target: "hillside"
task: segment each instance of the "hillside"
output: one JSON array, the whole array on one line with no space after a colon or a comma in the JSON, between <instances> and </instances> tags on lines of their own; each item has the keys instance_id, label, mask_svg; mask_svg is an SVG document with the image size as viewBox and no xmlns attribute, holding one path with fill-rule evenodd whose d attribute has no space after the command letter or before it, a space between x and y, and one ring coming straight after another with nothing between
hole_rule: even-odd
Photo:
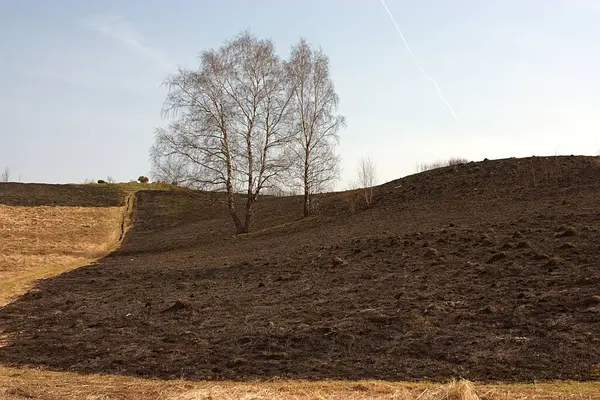
<instances>
[{"instance_id":1,"label":"hillside","mask_svg":"<svg viewBox=\"0 0 600 400\"><path fill-rule=\"evenodd\" d=\"M471 163L417 174L377 187L373 206L349 212L349 192L325 195L316 216L301 220L301 199L266 197L257 204L255 227L251 234L236 236L226 209L206 195L163 191L138 191L133 226L119 249L95 263L40 282L36 288L0 310L0 326L7 342L0 350L0 364L50 367L55 370L114 373L145 377L233 380L284 378L329 379L440 380L459 377L482 381L525 381L559 379L596 380L600 375L600 161L597 157L538 157ZM11 188L1 187L0 202L15 198ZM36 205L36 193L30 196L17 195Z\"/></svg>"},{"instance_id":2,"label":"hillside","mask_svg":"<svg viewBox=\"0 0 600 400\"><path fill-rule=\"evenodd\" d=\"M125 194L117 189L99 185L60 185L0 183L0 307L32 287L36 279L54 276L105 256L116 248L123 233L123 219Z\"/></svg>"}]
</instances>

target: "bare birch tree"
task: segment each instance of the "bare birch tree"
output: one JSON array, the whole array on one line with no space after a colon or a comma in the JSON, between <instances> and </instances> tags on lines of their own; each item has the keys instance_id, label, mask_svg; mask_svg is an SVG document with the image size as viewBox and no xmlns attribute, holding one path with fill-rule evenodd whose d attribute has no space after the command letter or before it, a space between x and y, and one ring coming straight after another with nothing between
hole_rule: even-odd
<instances>
[{"instance_id":1,"label":"bare birch tree","mask_svg":"<svg viewBox=\"0 0 600 400\"><path fill-rule=\"evenodd\" d=\"M358 174L358 184L363 190L365 202L368 208L372 204L373 198L374 187L377 183L377 177L375 164L372 158L363 156L360 160L358 166L357 170Z\"/></svg>"},{"instance_id":2,"label":"bare birch tree","mask_svg":"<svg viewBox=\"0 0 600 400\"><path fill-rule=\"evenodd\" d=\"M343 116L337 114L339 99L330 76L328 57L319 49L313 49L305 39L301 39L298 44L292 47L290 59L286 68L290 85L294 93L292 108L295 127L294 165L292 171L293 178L298 181L303 190L304 198L304 217L309 216L313 212L312 202L314 194L334 184L339 175L339 166L340 160L334 150L339 141L338 130L346 124Z\"/></svg>"},{"instance_id":3,"label":"bare birch tree","mask_svg":"<svg viewBox=\"0 0 600 400\"><path fill-rule=\"evenodd\" d=\"M0 175L0 182L9 182L10 180L11 171L9 167L7 166L6 166Z\"/></svg>"},{"instance_id":4,"label":"bare birch tree","mask_svg":"<svg viewBox=\"0 0 600 400\"><path fill-rule=\"evenodd\" d=\"M287 83L284 64L275 53L272 41L258 39L245 31L218 49L204 51L200 56L200 67L198 71L180 70L165 81L168 91L163 110L164 115L176 117L167 128L157 130L151 154L155 167L170 158L182 163L182 175L186 182L207 190L225 190L228 195L226 201L238 233L248 232L251 225L253 206L262 189L277 183L278 176L290 167L290 157L287 148L294 134L291 126L289 108L292 92ZM236 199L240 194L238 188L243 188L245 199L245 215L241 216L236 207Z\"/></svg>"}]
</instances>

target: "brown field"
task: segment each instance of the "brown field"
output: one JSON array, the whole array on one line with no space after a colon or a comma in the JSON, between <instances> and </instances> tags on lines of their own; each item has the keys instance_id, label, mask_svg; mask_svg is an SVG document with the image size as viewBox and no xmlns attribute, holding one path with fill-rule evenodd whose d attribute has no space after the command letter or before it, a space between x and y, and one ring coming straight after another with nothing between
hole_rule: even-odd
<instances>
[{"instance_id":1,"label":"brown field","mask_svg":"<svg viewBox=\"0 0 600 400\"><path fill-rule=\"evenodd\" d=\"M134 222L119 249L94 263L36 283L35 289L0 309L0 330L4 338L0 350L0 385L6 398L153 398L178 399L239 398L458 399L444 383L459 378L480 382L473 387L481 399L600 399L600 206L600 164L597 157L539 157L470 163L425 172L377 187L373 207L367 208L351 192L325 195L315 216L302 220L300 199L265 197L257 204L256 221L252 234L235 236L226 209L205 195L169 191L137 192Z\"/></svg>"},{"instance_id":2,"label":"brown field","mask_svg":"<svg viewBox=\"0 0 600 400\"><path fill-rule=\"evenodd\" d=\"M59 206L82 207L115 207L122 206L124 202L124 193L115 185L54 185L27 183L0 183L0 204L11 206Z\"/></svg>"}]
</instances>

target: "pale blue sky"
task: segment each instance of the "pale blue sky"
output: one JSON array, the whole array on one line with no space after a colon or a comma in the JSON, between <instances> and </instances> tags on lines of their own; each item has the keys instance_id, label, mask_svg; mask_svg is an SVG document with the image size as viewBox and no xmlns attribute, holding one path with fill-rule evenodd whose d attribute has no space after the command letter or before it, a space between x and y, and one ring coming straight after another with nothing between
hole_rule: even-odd
<instances>
[{"instance_id":1,"label":"pale blue sky","mask_svg":"<svg viewBox=\"0 0 600 400\"><path fill-rule=\"evenodd\" d=\"M340 133L343 174L338 187L343 188L355 175L356 160L363 154L375 158L381 183L415 172L416 164L456 156L474 159L563 154L596 154L600 149L600 0L386 0L411 48L429 75L435 79L459 118L458 122L440 99L434 85L423 75L405 47L379 0L292 0L165 1L0 0L0 168L9 164L15 178L39 182L78 182L110 176L123 181L149 172L148 153L155 127L165 123L159 116L165 92L159 84L176 66L195 67L197 54L204 48L215 47L246 28L258 36L273 38L281 55L287 56L289 47L302 35L330 55L332 75L341 99L340 111L347 117L347 128Z\"/></svg>"}]
</instances>

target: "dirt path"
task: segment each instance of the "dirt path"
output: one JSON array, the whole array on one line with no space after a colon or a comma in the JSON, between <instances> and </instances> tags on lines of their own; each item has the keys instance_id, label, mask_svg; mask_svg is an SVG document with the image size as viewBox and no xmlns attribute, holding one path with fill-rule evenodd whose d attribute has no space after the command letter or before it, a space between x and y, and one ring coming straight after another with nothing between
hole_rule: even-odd
<instances>
[{"instance_id":1,"label":"dirt path","mask_svg":"<svg viewBox=\"0 0 600 400\"><path fill-rule=\"evenodd\" d=\"M123 212L121 225L120 229L119 244L121 243L124 238L127 231L131 228L133 221L133 213L135 205L135 198L136 200L135 192L127 193L125 197L125 208Z\"/></svg>"}]
</instances>

